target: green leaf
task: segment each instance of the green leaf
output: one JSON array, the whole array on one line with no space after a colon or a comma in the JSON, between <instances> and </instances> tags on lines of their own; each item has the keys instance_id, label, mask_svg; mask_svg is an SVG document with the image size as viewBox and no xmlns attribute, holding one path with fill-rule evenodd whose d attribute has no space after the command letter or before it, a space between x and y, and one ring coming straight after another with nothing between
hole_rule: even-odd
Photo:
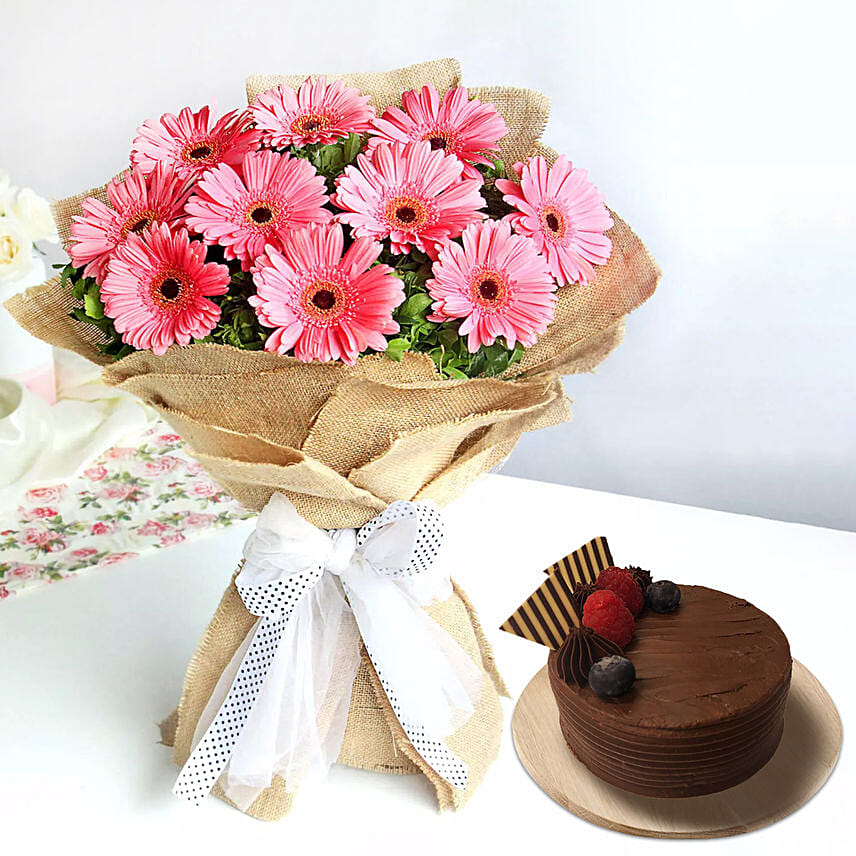
<instances>
[{"instance_id":1,"label":"green leaf","mask_svg":"<svg viewBox=\"0 0 856 856\"><path fill-rule=\"evenodd\" d=\"M105 318L104 307L97 288L88 290L84 296L84 308L87 316L94 320L100 320Z\"/></svg>"},{"instance_id":2,"label":"green leaf","mask_svg":"<svg viewBox=\"0 0 856 856\"><path fill-rule=\"evenodd\" d=\"M391 339L388 343L386 351L386 355L391 359L395 361L401 361L404 352L410 349L410 342L407 338L399 338Z\"/></svg>"},{"instance_id":3,"label":"green leaf","mask_svg":"<svg viewBox=\"0 0 856 856\"><path fill-rule=\"evenodd\" d=\"M345 163L349 164L354 161L362 146L362 140L361 136L355 133L351 133L345 141L343 148L343 155Z\"/></svg>"},{"instance_id":4,"label":"green leaf","mask_svg":"<svg viewBox=\"0 0 856 856\"><path fill-rule=\"evenodd\" d=\"M426 310L433 302L431 297L426 293L416 293L408 297L406 301L397 309L397 315L406 320L416 320L422 318Z\"/></svg>"}]
</instances>

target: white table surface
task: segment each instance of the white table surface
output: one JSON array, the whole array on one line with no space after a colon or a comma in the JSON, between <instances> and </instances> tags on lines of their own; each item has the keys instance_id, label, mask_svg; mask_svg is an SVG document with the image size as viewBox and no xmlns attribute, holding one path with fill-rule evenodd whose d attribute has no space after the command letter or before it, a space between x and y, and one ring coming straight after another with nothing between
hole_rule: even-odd
<instances>
[{"instance_id":1,"label":"white table surface","mask_svg":"<svg viewBox=\"0 0 856 856\"><path fill-rule=\"evenodd\" d=\"M519 764L509 732L513 701L506 701L502 751L482 786L462 813L438 815L428 783L418 776L393 776L335 767L325 782L301 793L293 813L277 824L254 821L212 798L196 809L180 802L169 792L177 772L155 726L177 703L186 664L229 579L252 521L211 536L7 601L0 607L0 848L6 852L57 853L80 848L89 853L253 853L506 853L645 853L668 846L672 853L700 847L709 851L799 853L848 850L856 775L846 747L831 780L816 798L790 818L754 834L703 842L661 842L608 832L572 816L542 793ZM658 577L710 585L748 598L776 618L790 639L793 653L817 675L835 700L846 729L856 701L852 647L856 593L856 534L784 523L499 476L487 476L448 509L449 547L460 558L455 576L476 605L514 699L546 660L545 649L496 629L540 581L542 569L596 535L607 535L617 563L647 566Z\"/></svg>"}]
</instances>

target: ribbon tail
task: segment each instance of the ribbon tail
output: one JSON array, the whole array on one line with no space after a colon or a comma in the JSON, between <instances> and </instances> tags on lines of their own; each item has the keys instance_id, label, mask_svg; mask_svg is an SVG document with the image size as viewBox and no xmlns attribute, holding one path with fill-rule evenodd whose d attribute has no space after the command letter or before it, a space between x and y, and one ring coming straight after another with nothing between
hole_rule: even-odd
<instances>
[{"instance_id":1,"label":"ribbon tail","mask_svg":"<svg viewBox=\"0 0 856 856\"><path fill-rule=\"evenodd\" d=\"M198 805L211 791L228 763L234 748L258 696L277 650L288 620L288 617L262 617L251 632L252 639L225 700L201 739L194 748L176 780L173 790L174 795Z\"/></svg>"},{"instance_id":2,"label":"ribbon tail","mask_svg":"<svg viewBox=\"0 0 856 856\"><path fill-rule=\"evenodd\" d=\"M398 582L376 571L368 563L360 563L349 569L345 586L366 650L396 717L417 752L438 775L455 788L465 791L468 781L468 766L446 744L444 740L470 719L481 697L482 675L471 658L449 634L423 610L418 602L407 590L407 581Z\"/></svg>"}]
</instances>

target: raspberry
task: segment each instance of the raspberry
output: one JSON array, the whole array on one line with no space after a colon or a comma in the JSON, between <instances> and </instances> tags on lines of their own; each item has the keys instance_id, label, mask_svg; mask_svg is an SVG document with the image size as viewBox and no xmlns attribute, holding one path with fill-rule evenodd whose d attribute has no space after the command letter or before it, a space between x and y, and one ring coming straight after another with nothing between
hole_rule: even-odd
<instances>
[{"instance_id":1,"label":"raspberry","mask_svg":"<svg viewBox=\"0 0 856 856\"><path fill-rule=\"evenodd\" d=\"M633 616L617 593L607 589L595 591L586 599L583 609L582 623L600 635L623 648L631 641L635 624Z\"/></svg>"},{"instance_id":2,"label":"raspberry","mask_svg":"<svg viewBox=\"0 0 856 856\"><path fill-rule=\"evenodd\" d=\"M612 566L600 572L597 578L596 583L598 589L614 591L621 599L634 616L641 612L645 604L645 599L640 586L634 577L631 571Z\"/></svg>"}]
</instances>

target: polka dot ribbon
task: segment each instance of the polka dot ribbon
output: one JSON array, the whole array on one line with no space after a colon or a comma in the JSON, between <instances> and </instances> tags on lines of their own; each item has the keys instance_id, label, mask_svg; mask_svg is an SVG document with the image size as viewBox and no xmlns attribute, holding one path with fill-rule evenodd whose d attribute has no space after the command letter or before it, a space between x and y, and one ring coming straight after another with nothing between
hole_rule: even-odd
<instances>
[{"instance_id":1,"label":"polka dot ribbon","mask_svg":"<svg viewBox=\"0 0 856 856\"><path fill-rule=\"evenodd\" d=\"M423 761L454 788L467 789L468 765L446 746L443 739L469 718L481 689L481 677L468 656L424 611L407 592L407 581L431 570L443 540L443 524L438 509L432 503L393 502L385 511L358 530L321 531L302 519L285 496L276 493L260 515L257 527L245 546L245 564L234 582L247 610L259 618L227 695L178 776L172 792L196 805L206 797L226 769L263 687L293 612L326 572L339 577L371 661L399 723Z\"/></svg>"}]
</instances>

